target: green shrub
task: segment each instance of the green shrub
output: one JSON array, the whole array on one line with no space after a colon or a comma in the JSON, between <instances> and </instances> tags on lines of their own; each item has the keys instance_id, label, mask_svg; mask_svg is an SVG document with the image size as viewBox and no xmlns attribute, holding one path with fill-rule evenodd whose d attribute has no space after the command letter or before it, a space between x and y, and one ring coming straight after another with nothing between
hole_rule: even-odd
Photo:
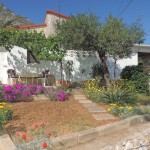
<instances>
[{"instance_id":1,"label":"green shrub","mask_svg":"<svg viewBox=\"0 0 150 150\"><path fill-rule=\"evenodd\" d=\"M13 113L13 111L11 107L12 106L6 106L6 103L5 102L1 102L0 105L0 128L2 128L3 124L7 123L12 117Z\"/></svg>"},{"instance_id":2,"label":"green shrub","mask_svg":"<svg viewBox=\"0 0 150 150\"><path fill-rule=\"evenodd\" d=\"M149 79L148 75L144 72L144 66L141 64L137 65L139 66L127 66L122 70L121 75L122 78L125 79L132 81L133 81L134 84L137 92L140 93L148 93L149 91Z\"/></svg>"},{"instance_id":3,"label":"green shrub","mask_svg":"<svg viewBox=\"0 0 150 150\"><path fill-rule=\"evenodd\" d=\"M112 104L108 110L109 112L115 116L123 118L131 117L131 116L143 114L142 110L141 109L137 107L133 107L128 105L123 106L119 106L114 104Z\"/></svg>"},{"instance_id":4,"label":"green shrub","mask_svg":"<svg viewBox=\"0 0 150 150\"><path fill-rule=\"evenodd\" d=\"M101 84L101 78L99 77L97 77L94 79L89 80L84 83L84 90L87 94L90 99L94 101L100 101L101 100L101 96L103 92L105 89L105 87L104 86L100 86Z\"/></svg>"},{"instance_id":5,"label":"green shrub","mask_svg":"<svg viewBox=\"0 0 150 150\"><path fill-rule=\"evenodd\" d=\"M102 76L100 77L104 78L104 74L102 69L101 64L97 63L99 64L94 64L92 67L92 77L94 78L98 76Z\"/></svg>"},{"instance_id":6,"label":"green shrub","mask_svg":"<svg viewBox=\"0 0 150 150\"><path fill-rule=\"evenodd\" d=\"M4 91L2 86L0 86L0 101L3 101Z\"/></svg>"},{"instance_id":7,"label":"green shrub","mask_svg":"<svg viewBox=\"0 0 150 150\"><path fill-rule=\"evenodd\" d=\"M136 95L131 91L123 89L116 88L112 87L108 87L106 91L103 93L102 100L106 103L108 104L113 103L121 105L128 104L136 104Z\"/></svg>"}]
</instances>

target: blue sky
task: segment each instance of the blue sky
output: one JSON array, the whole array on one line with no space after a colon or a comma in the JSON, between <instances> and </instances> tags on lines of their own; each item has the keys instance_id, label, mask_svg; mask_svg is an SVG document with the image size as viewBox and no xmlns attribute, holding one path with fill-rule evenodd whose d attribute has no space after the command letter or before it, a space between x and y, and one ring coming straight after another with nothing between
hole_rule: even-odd
<instances>
[{"instance_id":1,"label":"blue sky","mask_svg":"<svg viewBox=\"0 0 150 150\"><path fill-rule=\"evenodd\" d=\"M104 21L107 16L111 13L113 16L118 17L118 15L122 12L125 7L130 1L130 0L60 0L60 12L63 14L68 15L72 14L75 15L78 13L84 13L88 11L89 10L93 12L98 16L100 17L100 21ZM15 14L23 16L28 18L34 23L43 23L45 17L45 13L47 9L53 10L58 12L59 10L59 0L0 0L0 4L4 3L6 7L13 11L14 11ZM124 22L128 24L130 24L136 20L137 18L141 18L141 23L143 24L143 28L145 31L147 35L145 37L145 44L149 44L150 46L150 16L149 18L150 12L150 0L132 0L130 4L124 12L119 17L123 18Z\"/></svg>"}]
</instances>

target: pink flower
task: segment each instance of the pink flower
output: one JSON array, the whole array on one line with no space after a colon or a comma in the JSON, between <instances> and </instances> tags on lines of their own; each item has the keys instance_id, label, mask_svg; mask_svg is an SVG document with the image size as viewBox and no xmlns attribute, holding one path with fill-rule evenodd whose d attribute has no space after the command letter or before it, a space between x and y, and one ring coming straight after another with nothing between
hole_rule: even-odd
<instances>
[{"instance_id":1,"label":"pink flower","mask_svg":"<svg viewBox=\"0 0 150 150\"><path fill-rule=\"evenodd\" d=\"M41 122L41 126L45 126L45 122Z\"/></svg>"},{"instance_id":2,"label":"pink flower","mask_svg":"<svg viewBox=\"0 0 150 150\"><path fill-rule=\"evenodd\" d=\"M20 133L18 132L16 132L16 136L20 136Z\"/></svg>"},{"instance_id":3,"label":"pink flower","mask_svg":"<svg viewBox=\"0 0 150 150\"><path fill-rule=\"evenodd\" d=\"M37 129L39 127L38 124L35 124L35 128Z\"/></svg>"},{"instance_id":4,"label":"pink flower","mask_svg":"<svg viewBox=\"0 0 150 150\"><path fill-rule=\"evenodd\" d=\"M48 131L47 134L49 136L51 136L51 131Z\"/></svg>"}]
</instances>

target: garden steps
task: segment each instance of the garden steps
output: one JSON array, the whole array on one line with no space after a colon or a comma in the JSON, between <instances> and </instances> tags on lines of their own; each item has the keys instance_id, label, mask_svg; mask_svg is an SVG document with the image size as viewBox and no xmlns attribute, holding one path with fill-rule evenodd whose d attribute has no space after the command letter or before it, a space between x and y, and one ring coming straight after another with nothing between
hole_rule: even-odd
<instances>
[{"instance_id":1,"label":"garden steps","mask_svg":"<svg viewBox=\"0 0 150 150\"><path fill-rule=\"evenodd\" d=\"M73 90L73 95L75 100L76 100L84 106L82 107L85 107L91 114L92 112L92 115L94 119L99 121L114 120L116 119L113 115L109 114L104 108L99 106L95 103L94 103L86 97L83 93L83 92L76 90L74 92Z\"/></svg>"},{"instance_id":2,"label":"garden steps","mask_svg":"<svg viewBox=\"0 0 150 150\"><path fill-rule=\"evenodd\" d=\"M43 94L39 94L37 95L33 95L31 96L34 101L45 101L46 99L46 101L50 99L45 95Z\"/></svg>"}]
</instances>

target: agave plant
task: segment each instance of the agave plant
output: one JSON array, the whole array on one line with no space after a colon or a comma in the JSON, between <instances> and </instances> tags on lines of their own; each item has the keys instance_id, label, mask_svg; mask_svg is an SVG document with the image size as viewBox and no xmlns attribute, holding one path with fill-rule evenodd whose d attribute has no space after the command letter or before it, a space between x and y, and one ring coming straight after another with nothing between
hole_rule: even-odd
<instances>
[{"instance_id":1,"label":"agave plant","mask_svg":"<svg viewBox=\"0 0 150 150\"><path fill-rule=\"evenodd\" d=\"M110 103L115 103L120 105L129 104L135 104L136 102L136 95L132 92L124 89L120 89L109 87L103 94L102 98L104 102L109 104Z\"/></svg>"}]
</instances>

